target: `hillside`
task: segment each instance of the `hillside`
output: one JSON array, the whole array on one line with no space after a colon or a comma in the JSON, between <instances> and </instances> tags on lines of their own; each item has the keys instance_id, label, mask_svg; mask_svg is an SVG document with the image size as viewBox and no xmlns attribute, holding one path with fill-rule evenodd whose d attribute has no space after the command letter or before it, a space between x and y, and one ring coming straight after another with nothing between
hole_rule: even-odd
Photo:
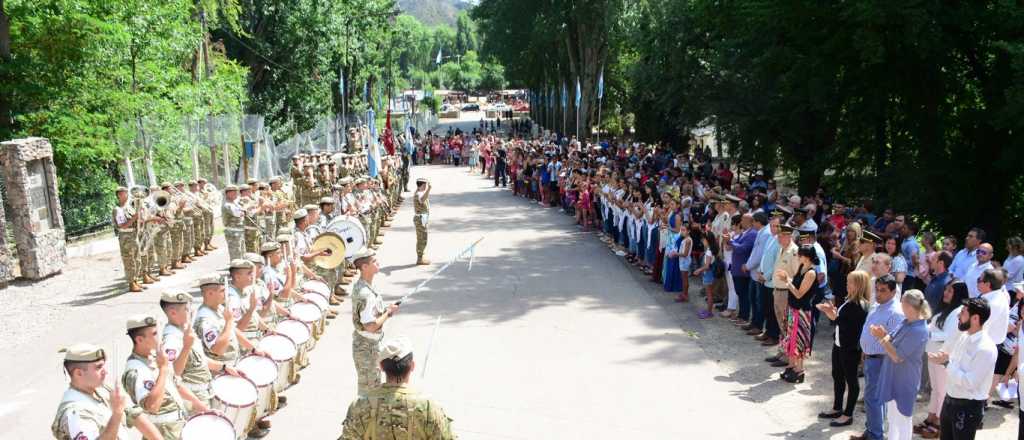
<instances>
[{"instance_id":1,"label":"hillside","mask_svg":"<svg viewBox=\"0 0 1024 440\"><path fill-rule=\"evenodd\" d=\"M466 10L472 7L475 2L474 0L398 0L401 10L415 17L425 24L431 26L442 24L454 27L456 22L456 16L459 11Z\"/></svg>"}]
</instances>

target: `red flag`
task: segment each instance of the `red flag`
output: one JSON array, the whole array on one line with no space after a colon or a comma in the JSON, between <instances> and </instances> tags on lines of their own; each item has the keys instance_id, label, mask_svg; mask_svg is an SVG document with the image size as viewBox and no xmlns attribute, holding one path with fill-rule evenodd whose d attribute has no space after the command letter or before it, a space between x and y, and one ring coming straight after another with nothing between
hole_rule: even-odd
<instances>
[{"instance_id":1,"label":"red flag","mask_svg":"<svg viewBox=\"0 0 1024 440\"><path fill-rule=\"evenodd\" d=\"M388 155L394 155L395 152L395 148L392 130L391 127L391 112L388 108L386 119L386 124L384 132L384 146L388 153Z\"/></svg>"}]
</instances>

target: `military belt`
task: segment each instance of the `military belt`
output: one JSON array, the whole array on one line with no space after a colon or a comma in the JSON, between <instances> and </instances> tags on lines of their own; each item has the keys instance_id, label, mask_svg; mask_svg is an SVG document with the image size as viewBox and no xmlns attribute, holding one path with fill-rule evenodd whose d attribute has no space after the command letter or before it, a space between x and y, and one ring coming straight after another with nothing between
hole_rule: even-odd
<instances>
[{"instance_id":1,"label":"military belt","mask_svg":"<svg viewBox=\"0 0 1024 440\"><path fill-rule=\"evenodd\" d=\"M177 411L172 411L167 413L155 415L147 414L147 418L154 424L162 424L171 423L183 420L185 417L185 413L179 410Z\"/></svg>"}]
</instances>

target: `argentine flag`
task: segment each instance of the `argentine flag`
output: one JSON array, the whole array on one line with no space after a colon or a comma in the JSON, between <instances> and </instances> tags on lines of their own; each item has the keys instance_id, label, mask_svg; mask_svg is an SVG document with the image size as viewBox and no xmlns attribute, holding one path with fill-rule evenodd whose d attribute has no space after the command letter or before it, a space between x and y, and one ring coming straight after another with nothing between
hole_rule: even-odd
<instances>
[{"instance_id":1,"label":"argentine flag","mask_svg":"<svg viewBox=\"0 0 1024 440\"><path fill-rule=\"evenodd\" d=\"M371 109L367 111L367 119L369 124L370 138L368 142L368 150L367 154L368 166L368 174L371 178L378 176L380 165L380 150L375 122L375 116L374 111Z\"/></svg>"}]
</instances>

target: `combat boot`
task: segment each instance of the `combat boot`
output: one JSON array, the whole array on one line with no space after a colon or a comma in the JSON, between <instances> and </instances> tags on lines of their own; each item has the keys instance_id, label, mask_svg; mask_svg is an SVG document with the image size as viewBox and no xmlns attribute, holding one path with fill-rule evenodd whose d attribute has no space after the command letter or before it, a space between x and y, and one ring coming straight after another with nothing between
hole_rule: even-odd
<instances>
[{"instance_id":1,"label":"combat boot","mask_svg":"<svg viewBox=\"0 0 1024 440\"><path fill-rule=\"evenodd\" d=\"M431 264L430 260L427 259L422 257L419 257L416 263L416 265L427 265Z\"/></svg>"},{"instance_id":2,"label":"combat boot","mask_svg":"<svg viewBox=\"0 0 1024 440\"><path fill-rule=\"evenodd\" d=\"M156 282L157 280L153 277L148 274L144 274L142 283L145 284L152 284Z\"/></svg>"},{"instance_id":3,"label":"combat boot","mask_svg":"<svg viewBox=\"0 0 1024 440\"><path fill-rule=\"evenodd\" d=\"M185 268L184 261L176 261L172 264L171 268L177 270L183 269Z\"/></svg>"},{"instance_id":4,"label":"combat boot","mask_svg":"<svg viewBox=\"0 0 1024 440\"><path fill-rule=\"evenodd\" d=\"M161 268L160 272L159 270L159 275L162 276L169 276L173 274L173 273L170 269L165 267L166 268Z\"/></svg>"},{"instance_id":5,"label":"combat boot","mask_svg":"<svg viewBox=\"0 0 1024 440\"><path fill-rule=\"evenodd\" d=\"M206 243L205 246L207 251L211 251L217 249L217 247L212 245L211 243Z\"/></svg>"},{"instance_id":6,"label":"combat boot","mask_svg":"<svg viewBox=\"0 0 1024 440\"><path fill-rule=\"evenodd\" d=\"M129 284L129 292L142 292L143 290L139 283L136 281L131 281Z\"/></svg>"}]
</instances>

